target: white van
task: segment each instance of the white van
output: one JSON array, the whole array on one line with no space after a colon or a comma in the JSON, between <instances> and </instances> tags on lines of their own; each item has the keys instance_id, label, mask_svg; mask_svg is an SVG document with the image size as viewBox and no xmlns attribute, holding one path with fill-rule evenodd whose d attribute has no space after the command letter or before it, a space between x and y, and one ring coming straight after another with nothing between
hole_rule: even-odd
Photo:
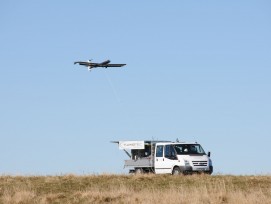
<instances>
[{"instance_id":1,"label":"white van","mask_svg":"<svg viewBox=\"0 0 271 204\"><path fill-rule=\"evenodd\" d=\"M181 173L184 174L201 173L205 173L212 174L213 170L213 166L210 157L210 151L207 155L200 144L196 142L181 142L159 141L115 141L112 143L119 143L119 149L124 150L129 157L129 159L125 161L124 167L130 168L130 173L144 173L167 174L172 174L176 175Z\"/></svg>"}]
</instances>

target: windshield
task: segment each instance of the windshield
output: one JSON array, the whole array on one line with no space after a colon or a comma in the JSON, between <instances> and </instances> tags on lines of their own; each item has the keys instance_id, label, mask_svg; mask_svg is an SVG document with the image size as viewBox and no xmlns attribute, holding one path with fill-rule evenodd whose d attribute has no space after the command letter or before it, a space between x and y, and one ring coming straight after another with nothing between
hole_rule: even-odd
<instances>
[{"instance_id":1,"label":"windshield","mask_svg":"<svg viewBox=\"0 0 271 204\"><path fill-rule=\"evenodd\" d=\"M175 145L174 146L174 147L178 155L197 154L200 155L204 155L205 153L203 149L200 144L177 144Z\"/></svg>"}]
</instances>

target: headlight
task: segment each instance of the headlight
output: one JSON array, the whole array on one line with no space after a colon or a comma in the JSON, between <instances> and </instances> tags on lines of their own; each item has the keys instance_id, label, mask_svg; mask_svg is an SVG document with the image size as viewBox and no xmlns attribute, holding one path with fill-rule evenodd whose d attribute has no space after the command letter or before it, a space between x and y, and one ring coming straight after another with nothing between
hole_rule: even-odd
<instances>
[{"instance_id":1,"label":"headlight","mask_svg":"<svg viewBox=\"0 0 271 204\"><path fill-rule=\"evenodd\" d=\"M189 166L190 165L188 160L184 160L185 166Z\"/></svg>"}]
</instances>

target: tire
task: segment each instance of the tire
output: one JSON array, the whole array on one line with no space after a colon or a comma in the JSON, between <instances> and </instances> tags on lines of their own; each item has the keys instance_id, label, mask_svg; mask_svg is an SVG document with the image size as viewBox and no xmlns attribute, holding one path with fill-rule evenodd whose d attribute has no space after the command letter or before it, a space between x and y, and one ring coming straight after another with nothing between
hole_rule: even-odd
<instances>
[{"instance_id":1,"label":"tire","mask_svg":"<svg viewBox=\"0 0 271 204\"><path fill-rule=\"evenodd\" d=\"M135 171L135 175L143 174L143 170L140 168L136 168Z\"/></svg>"},{"instance_id":2,"label":"tire","mask_svg":"<svg viewBox=\"0 0 271 204\"><path fill-rule=\"evenodd\" d=\"M181 173L181 171L179 167L174 167L172 173L172 175L180 175Z\"/></svg>"}]
</instances>

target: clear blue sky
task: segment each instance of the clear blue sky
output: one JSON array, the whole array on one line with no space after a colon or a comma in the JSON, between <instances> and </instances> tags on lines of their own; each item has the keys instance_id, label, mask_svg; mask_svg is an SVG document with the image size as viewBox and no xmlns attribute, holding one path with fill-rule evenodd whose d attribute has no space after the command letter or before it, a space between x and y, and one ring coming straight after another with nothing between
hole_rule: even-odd
<instances>
[{"instance_id":1,"label":"clear blue sky","mask_svg":"<svg viewBox=\"0 0 271 204\"><path fill-rule=\"evenodd\" d=\"M230 174L271 174L271 134L271 1L182 1L178 0L166 1L126 1L122 0L110 1L36 1L0 1L0 62L0 136L1 140L0 157L0 174L56 174L73 173L77 174L100 173L118 173L129 172L123 168L123 161L126 157L125 153L119 150L116 144L110 144L111 140L134 140L155 139L191 141L197 141L203 145L205 151L211 151L215 173ZM89 60L100 61L109 59L114 63L127 63L125 68L99 69L88 72L85 68L72 64L75 60Z\"/></svg>"}]
</instances>

